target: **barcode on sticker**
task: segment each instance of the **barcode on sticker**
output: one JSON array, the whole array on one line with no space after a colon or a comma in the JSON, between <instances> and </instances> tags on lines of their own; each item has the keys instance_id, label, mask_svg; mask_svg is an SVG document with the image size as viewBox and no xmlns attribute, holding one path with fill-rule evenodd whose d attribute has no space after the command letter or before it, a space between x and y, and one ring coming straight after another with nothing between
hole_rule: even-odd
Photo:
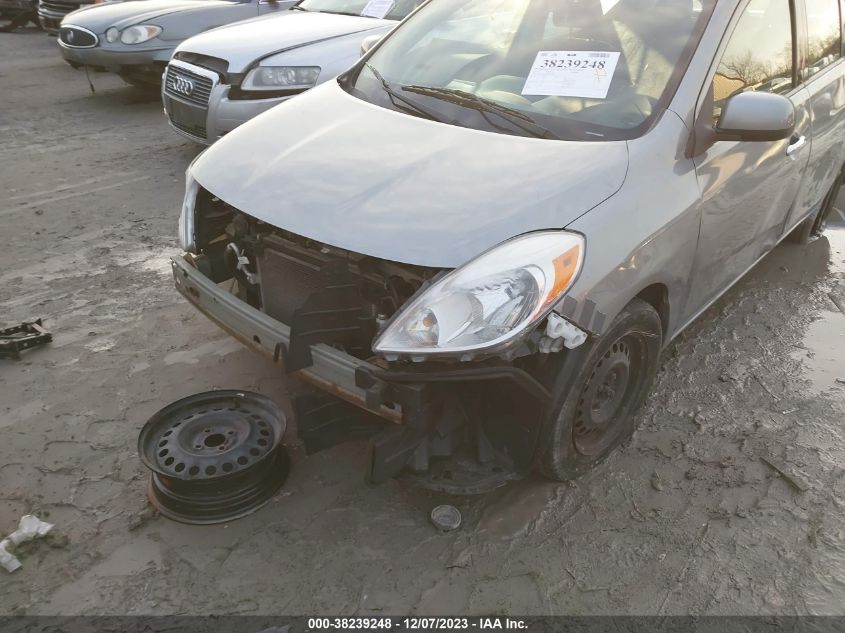
<instances>
[{"instance_id":1,"label":"barcode on sticker","mask_svg":"<svg viewBox=\"0 0 845 633\"><path fill-rule=\"evenodd\" d=\"M587 57L596 58L608 58L610 55L610 53L604 52L590 52Z\"/></svg>"}]
</instances>

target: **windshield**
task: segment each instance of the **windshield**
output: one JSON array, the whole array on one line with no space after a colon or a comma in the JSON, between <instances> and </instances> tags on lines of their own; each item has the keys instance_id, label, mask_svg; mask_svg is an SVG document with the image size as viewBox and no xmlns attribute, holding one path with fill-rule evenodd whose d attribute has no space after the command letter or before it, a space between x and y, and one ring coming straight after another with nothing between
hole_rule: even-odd
<instances>
[{"instance_id":1,"label":"windshield","mask_svg":"<svg viewBox=\"0 0 845 633\"><path fill-rule=\"evenodd\" d=\"M402 20L425 0L303 0L293 7L298 10L378 18L393 20Z\"/></svg>"},{"instance_id":2,"label":"windshield","mask_svg":"<svg viewBox=\"0 0 845 633\"><path fill-rule=\"evenodd\" d=\"M715 0L432 0L393 32L365 63L359 64L341 82L355 96L376 104L447 123L504 133L573 140L615 140L632 138L642 133L671 97L710 16Z\"/></svg>"}]
</instances>

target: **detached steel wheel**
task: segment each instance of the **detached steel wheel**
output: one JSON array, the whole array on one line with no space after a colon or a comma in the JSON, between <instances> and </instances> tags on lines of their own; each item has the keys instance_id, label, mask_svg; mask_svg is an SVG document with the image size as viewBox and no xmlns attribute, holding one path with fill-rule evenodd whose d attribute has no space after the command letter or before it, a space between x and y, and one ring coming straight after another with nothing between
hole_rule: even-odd
<instances>
[{"instance_id":1,"label":"detached steel wheel","mask_svg":"<svg viewBox=\"0 0 845 633\"><path fill-rule=\"evenodd\" d=\"M284 482L289 472L289 458L281 443L286 427L286 420L278 406L267 397L246 391L222 390L194 395L171 404L152 416L142 429L138 441L139 454L144 464L152 471L148 491L150 502L162 515L177 521L193 524L211 524L234 520L255 511L272 498Z\"/></svg>"},{"instance_id":2,"label":"detached steel wheel","mask_svg":"<svg viewBox=\"0 0 845 633\"><path fill-rule=\"evenodd\" d=\"M559 481L572 479L582 474L601 461L634 432L634 414L645 398L652 384L662 343L662 328L659 316L652 306L639 299L633 299L616 318L606 333L583 352L562 361L553 380L553 403L541 431L537 466L545 476Z\"/></svg>"}]
</instances>

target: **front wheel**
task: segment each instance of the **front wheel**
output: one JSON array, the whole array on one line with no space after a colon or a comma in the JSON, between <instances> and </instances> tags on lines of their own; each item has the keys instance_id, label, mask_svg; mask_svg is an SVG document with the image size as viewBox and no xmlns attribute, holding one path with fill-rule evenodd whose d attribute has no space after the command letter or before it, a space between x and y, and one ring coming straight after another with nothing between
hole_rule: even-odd
<instances>
[{"instance_id":1,"label":"front wheel","mask_svg":"<svg viewBox=\"0 0 845 633\"><path fill-rule=\"evenodd\" d=\"M652 306L640 299L634 299L618 315L604 335L590 345L580 357L579 367L572 369L569 363L562 361L553 384L553 403L541 430L537 466L546 477L561 481L576 478L606 458L614 449L631 436L634 430L634 414L647 395L657 369L662 342L662 330L660 317Z\"/></svg>"},{"instance_id":2,"label":"front wheel","mask_svg":"<svg viewBox=\"0 0 845 633\"><path fill-rule=\"evenodd\" d=\"M812 241L823 233L826 227L827 221L834 207L836 199L842 186L845 174L840 172L824 199L818 212L813 216L805 220L795 228L789 236L789 240L794 243L801 244L806 244Z\"/></svg>"}]
</instances>

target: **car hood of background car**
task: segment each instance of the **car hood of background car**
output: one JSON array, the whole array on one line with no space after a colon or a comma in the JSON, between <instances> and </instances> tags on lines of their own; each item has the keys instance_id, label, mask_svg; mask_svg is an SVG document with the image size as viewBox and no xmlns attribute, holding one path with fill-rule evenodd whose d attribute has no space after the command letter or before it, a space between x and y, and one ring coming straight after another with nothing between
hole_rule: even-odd
<instances>
[{"instance_id":1,"label":"car hood of background car","mask_svg":"<svg viewBox=\"0 0 845 633\"><path fill-rule=\"evenodd\" d=\"M628 155L626 142L569 142L520 137L468 129L426 120L370 104L346 93L333 80L258 116L219 140L195 161L190 173L205 189L242 212L277 227L334 246L383 259L425 266L449 268L461 265L496 244L528 231L563 227L615 193L621 187L627 171Z\"/></svg>"},{"instance_id":2,"label":"car hood of background car","mask_svg":"<svg viewBox=\"0 0 845 633\"><path fill-rule=\"evenodd\" d=\"M172 13L179 12L183 13L197 10L210 11L224 11L233 6L241 3L224 0L131 0L126 2L112 3L84 7L65 16L64 24L72 24L84 27L97 33L102 33L112 26L122 29L135 24L146 23Z\"/></svg>"},{"instance_id":3,"label":"car hood of background car","mask_svg":"<svg viewBox=\"0 0 845 633\"><path fill-rule=\"evenodd\" d=\"M379 28L395 26L395 21L362 17L313 12L286 11L281 13L247 20L225 26L194 36L180 45L176 52L190 52L224 59L229 62L228 70L235 73L243 71L256 60L291 48Z\"/></svg>"}]
</instances>

